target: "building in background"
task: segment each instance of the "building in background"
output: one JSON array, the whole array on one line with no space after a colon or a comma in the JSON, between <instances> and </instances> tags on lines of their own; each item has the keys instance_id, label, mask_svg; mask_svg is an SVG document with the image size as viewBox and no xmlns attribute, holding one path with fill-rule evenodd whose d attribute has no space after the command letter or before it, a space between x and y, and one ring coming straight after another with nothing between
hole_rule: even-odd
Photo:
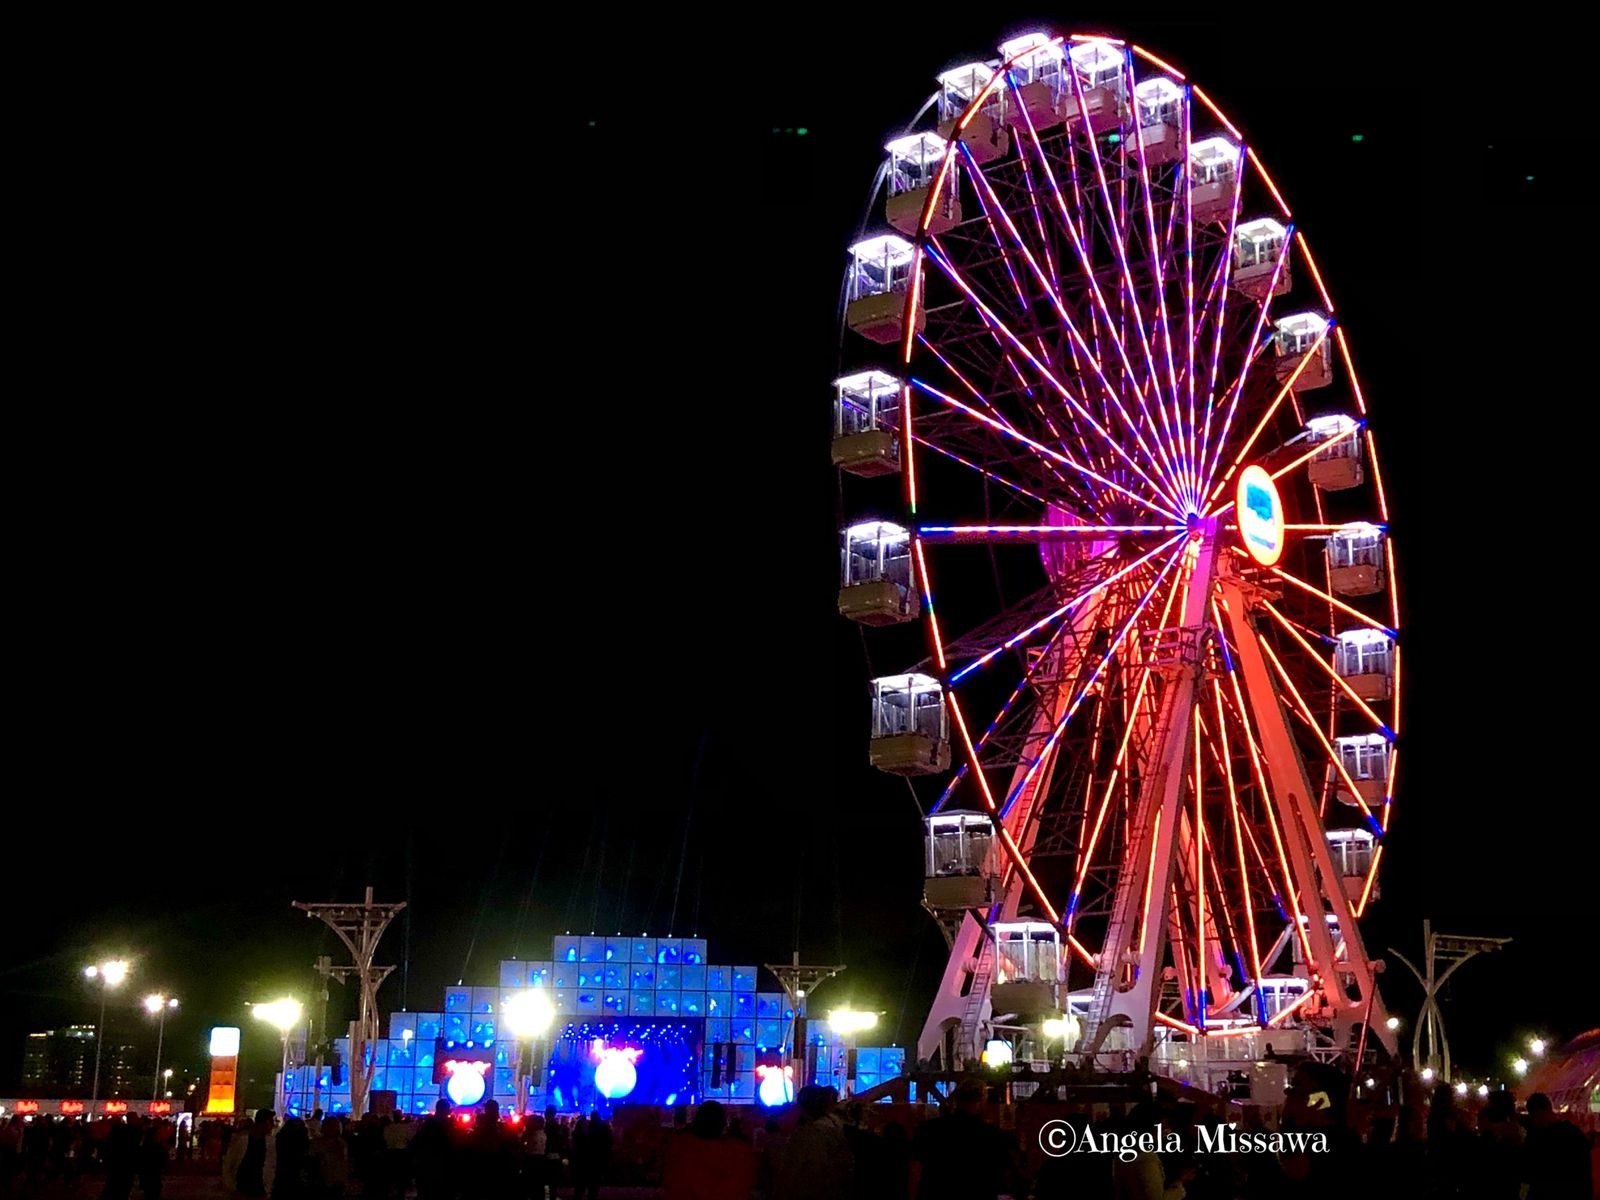
<instances>
[{"instance_id":1,"label":"building in background","mask_svg":"<svg viewBox=\"0 0 1600 1200\"><path fill-rule=\"evenodd\" d=\"M391 1093L396 1111L428 1113L442 1097L469 1109L495 1098L504 1109L516 1104L518 1045L498 1027L507 1000L528 988L547 989L556 1020L533 1052L539 1066L530 1079L527 1111L608 1111L616 1104L686 1105L713 1098L732 1104L757 1104L759 1068L784 1058L797 1031L793 1012L780 989L760 990L757 966L710 964L704 938L556 936L549 960L507 960L500 963L498 985L448 987L439 1011L391 1013L387 1034L373 1045L373 1094ZM848 1047L815 1018L798 1031L805 1051L797 1056L810 1081L844 1088L851 1064L856 1068L850 1091L860 1091L903 1073L904 1051L898 1047ZM289 1113L349 1112L349 1039L333 1041L336 1064L324 1066L319 1079L311 1066L293 1067L282 1090Z\"/></svg>"},{"instance_id":2,"label":"building in background","mask_svg":"<svg viewBox=\"0 0 1600 1200\"><path fill-rule=\"evenodd\" d=\"M54 1030L31 1033L25 1038L21 1083L24 1090L54 1092L66 1095L87 1094L91 1085L94 1059L96 1031L94 1025L73 1025Z\"/></svg>"}]
</instances>

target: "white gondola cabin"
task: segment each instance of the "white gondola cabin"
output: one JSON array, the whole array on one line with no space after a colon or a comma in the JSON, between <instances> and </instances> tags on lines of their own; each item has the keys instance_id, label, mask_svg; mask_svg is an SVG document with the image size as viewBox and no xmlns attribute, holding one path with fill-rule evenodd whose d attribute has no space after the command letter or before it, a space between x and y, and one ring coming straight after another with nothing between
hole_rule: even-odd
<instances>
[{"instance_id":1,"label":"white gondola cabin","mask_svg":"<svg viewBox=\"0 0 1600 1200\"><path fill-rule=\"evenodd\" d=\"M930 676L912 673L878 678L872 681L872 710L869 760L872 766L891 774L907 775L930 774L948 770L950 761L947 713L941 684Z\"/></svg>"},{"instance_id":2,"label":"white gondola cabin","mask_svg":"<svg viewBox=\"0 0 1600 1200\"><path fill-rule=\"evenodd\" d=\"M1192 220L1198 224L1229 220L1233 211L1238 187L1239 147L1224 137L1216 136L1191 143L1189 162L1191 192Z\"/></svg>"},{"instance_id":3,"label":"white gondola cabin","mask_svg":"<svg viewBox=\"0 0 1600 1200\"><path fill-rule=\"evenodd\" d=\"M919 132L892 140L884 146L889 156L886 219L891 226L907 236L915 236L920 228L923 211L949 145L947 140L931 132ZM935 235L943 234L960 222L962 216L956 186L960 171L951 171L944 181L937 206L930 217L928 231Z\"/></svg>"},{"instance_id":4,"label":"white gondola cabin","mask_svg":"<svg viewBox=\"0 0 1600 1200\"><path fill-rule=\"evenodd\" d=\"M1299 393L1327 386L1332 381L1332 336L1323 336L1329 325L1328 318L1319 313L1305 312L1284 317L1276 322L1274 339L1275 373L1280 381L1287 379L1305 362L1305 366L1294 379L1293 390Z\"/></svg>"},{"instance_id":5,"label":"white gondola cabin","mask_svg":"<svg viewBox=\"0 0 1600 1200\"><path fill-rule=\"evenodd\" d=\"M1394 642L1386 633L1369 627L1342 632L1338 635L1335 653L1335 669L1357 696L1366 701L1384 700L1391 696L1393 686Z\"/></svg>"},{"instance_id":6,"label":"white gondola cabin","mask_svg":"<svg viewBox=\"0 0 1600 1200\"><path fill-rule=\"evenodd\" d=\"M1328 414L1309 418L1306 430L1310 442L1321 446L1307 466L1308 476L1312 484L1324 491L1346 490L1361 485L1365 479L1360 425L1354 418L1343 414Z\"/></svg>"},{"instance_id":7,"label":"white gondola cabin","mask_svg":"<svg viewBox=\"0 0 1600 1200\"><path fill-rule=\"evenodd\" d=\"M925 905L934 910L960 910L986 907L995 901L997 894L997 865L994 824L987 815L973 812L942 812L926 818L925 853Z\"/></svg>"},{"instance_id":8,"label":"white gondola cabin","mask_svg":"<svg viewBox=\"0 0 1600 1200\"><path fill-rule=\"evenodd\" d=\"M1242 224L1236 229L1233 250L1232 285L1238 292L1259 301L1270 295L1284 295L1292 287L1290 264L1287 260L1278 265L1287 253L1287 229L1273 218L1263 217Z\"/></svg>"},{"instance_id":9,"label":"white gondola cabin","mask_svg":"<svg viewBox=\"0 0 1600 1200\"><path fill-rule=\"evenodd\" d=\"M1365 523L1346 524L1329 536L1326 543L1327 567L1332 590L1340 595L1353 596L1371 595L1381 591L1385 584L1384 531L1377 526Z\"/></svg>"},{"instance_id":10,"label":"white gondola cabin","mask_svg":"<svg viewBox=\"0 0 1600 1200\"><path fill-rule=\"evenodd\" d=\"M846 322L851 329L873 341L884 344L900 341L903 333L906 302L915 263L915 248L896 234L881 234L857 243L850 248L851 260L847 291ZM925 315L919 305L916 314L916 328L919 333L925 326Z\"/></svg>"},{"instance_id":11,"label":"white gondola cabin","mask_svg":"<svg viewBox=\"0 0 1600 1200\"><path fill-rule=\"evenodd\" d=\"M899 409L902 385L899 379L882 371L870 370L835 379L834 435L831 455L834 466L858 476L867 477L897 474L901 467L898 431Z\"/></svg>"},{"instance_id":12,"label":"white gondola cabin","mask_svg":"<svg viewBox=\"0 0 1600 1200\"><path fill-rule=\"evenodd\" d=\"M1266 975L1257 982L1258 1008L1258 1018L1264 1022L1275 1018L1280 1013L1302 1003L1303 998L1310 985L1308 979L1291 975Z\"/></svg>"},{"instance_id":13,"label":"white gondola cabin","mask_svg":"<svg viewBox=\"0 0 1600 1200\"><path fill-rule=\"evenodd\" d=\"M1326 831L1326 838L1335 867L1340 874L1347 897L1357 903L1367 890L1366 883L1375 852L1376 838L1368 829L1331 829ZM1375 883L1368 898L1377 898L1377 888Z\"/></svg>"},{"instance_id":14,"label":"white gondola cabin","mask_svg":"<svg viewBox=\"0 0 1600 1200\"><path fill-rule=\"evenodd\" d=\"M1330 763L1328 777L1336 798L1347 805L1356 806L1357 801L1343 780L1346 775L1354 783L1362 801L1369 809L1382 804L1387 793L1390 744L1381 733L1335 737L1334 744L1343 774Z\"/></svg>"},{"instance_id":15,"label":"white gondola cabin","mask_svg":"<svg viewBox=\"0 0 1600 1200\"><path fill-rule=\"evenodd\" d=\"M1137 83L1134 88L1135 107L1138 115L1139 135L1146 167L1174 162L1182 156L1182 116L1183 94L1178 84L1164 76L1155 76Z\"/></svg>"},{"instance_id":16,"label":"white gondola cabin","mask_svg":"<svg viewBox=\"0 0 1600 1200\"><path fill-rule=\"evenodd\" d=\"M841 583L837 605L841 615L865 625L878 626L904 623L915 619L919 611L918 594L913 584L911 558L911 538L908 530L891 522L872 520L850 525L841 535Z\"/></svg>"},{"instance_id":17,"label":"white gondola cabin","mask_svg":"<svg viewBox=\"0 0 1600 1200\"><path fill-rule=\"evenodd\" d=\"M1029 33L1002 43L999 48L1002 60L1010 62L1010 76L1016 87L1016 97L1022 103L1010 105L1007 116L1019 137L1026 137L1029 123L1036 132L1058 124L1063 120L1061 108L1065 56L1059 41L1043 33Z\"/></svg>"},{"instance_id":18,"label":"white gondola cabin","mask_svg":"<svg viewBox=\"0 0 1600 1200\"><path fill-rule=\"evenodd\" d=\"M962 125L962 121L973 99L983 93L993 79L995 70L983 63L970 63L939 74L939 136L947 140L960 140L980 166L1003 156L1009 151L1010 142L1004 119L1007 96L1003 82L991 90L978 110Z\"/></svg>"},{"instance_id":19,"label":"white gondola cabin","mask_svg":"<svg viewBox=\"0 0 1600 1200\"><path fill-rule=\"evenodd\" d=\"M1124 51L1106 41L1090 40L1073 45L1067 53L1072 76L1064 81L1061 105L1063 115L1069 127L1074 129L1083 124L1096 135L1117 129L1120 124L1126 84Z\"/></svg>"},{"instance_id":20,"label":"white gondola cabin","mask_svg":"<svg viewBox=\"0 0 1600 1200\"><path fill-rule=\"evenodd\" d=\"M1039 921L1016 920L995 922L991 926L995 959L990 995L993 1014L1024 1016L1056 1012L1059 1008L1058 993L1061 979L1061 951L1060 932L1056 925Z\"/></svg>"}]
</instances>

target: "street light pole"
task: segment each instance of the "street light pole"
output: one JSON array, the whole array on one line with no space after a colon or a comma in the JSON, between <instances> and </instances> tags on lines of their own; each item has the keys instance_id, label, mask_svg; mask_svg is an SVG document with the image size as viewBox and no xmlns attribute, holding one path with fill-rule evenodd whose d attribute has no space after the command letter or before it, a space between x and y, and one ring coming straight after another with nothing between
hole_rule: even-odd
<instances>
[{"instance_id":1,"label":"street light pole","mask_svg":"<svg viewBox=\"0 0 1600 1200\"><path fill-rule=\"evenodd\" d=\"M292 1094L287 1073L290 1034L300 1023L305 1010L300 1002L290 997L275 1001L255 1004L252 1010L254 1017L265 1021L280 1031L282 1044L282 1061L279 1082L280 1093L275 1100L274 1106L288 1109L283 1096Z\"/></svg>"},{"instance_id":2,"label":"street light pole","mask_svg":"<svg viewBox=\"0 0 1600 1200\"><path fill-rule=\"evenodd\" d=\"M159 994L153 994L145 997L144 1004L147 1012L158 1017L158 1040L154 1070L152 1100L159 1099L161 1087L161 1060L164 1041L164 1024L168 1012L178 1007L179 1001L175 998L166 997Z\"/></svg>"},{"instance_id":3,"label":"street light pole","mask_svg":"<svg viewBox=\"0 0 1600 1200\"><path fill-rule=\"evenodd\" d=\"M108 992L110 988L120 985L126 977L129 965L124 961L114 960L105 963L86 967L84 973L87 978L100 981L101 989L101 1001L99 1019L96 1029L95 1046L95 1061L88 1117L92 1121L97 1109L102 1050L105 1038Z\"/></svg>"}]
</instances>

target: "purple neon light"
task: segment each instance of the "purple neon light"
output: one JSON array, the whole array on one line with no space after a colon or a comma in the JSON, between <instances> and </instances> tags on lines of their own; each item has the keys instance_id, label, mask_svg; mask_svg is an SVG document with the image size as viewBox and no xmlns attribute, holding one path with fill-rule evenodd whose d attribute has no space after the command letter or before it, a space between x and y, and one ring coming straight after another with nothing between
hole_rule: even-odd
<instances>
[{"instance_id":1,"label":"purple neon light","mask_svg":"<svg viewBox=\"0 0 1600 1200\"><path fill-rule=\"evenodd\" d=\"M1020 780L1010 791L1000 809L999 816L1003 819L1039 768L1049 755L1084 698L1094 685L1138 619L1160 588L1161 581L1183 555L1185 547L1180 545L1164 566L1112 641L1088 680L1084 683L1042 748Z\"/></svg>"},{"instance_id":2,"label":"purple neon light","mask_svg":"<svg viewBox=\"0 0 1600 1200\"><path fill-rule=\"evenodd\" d=\"M1089 258L1083 237L1067 208L1066 202L1030 120L1028 126L1029 137L1039 158L1043 174L1050 187L1057 209L1070 236L1091 295L1099 309L1108 336L1116 349L1143 415L1166 462L1166 474L1169 480L1176 480L1176 466L1166 454L1166 449L1157 432L1155 422L1150 416L1138 373L1129 357L1126 347L1116 329L1116 324L1099 284L1097 275ZM1077 173L1076 155L1070 157L1074 195L1081 210L1082 200ZM1124 419L1138 437L1138 427L1123 413ZM1106 386L1120 410L1121 406L1108 382ZM1102 320L1095 319L1096 338ZM1098 353L1092 353L1090 357L1098 366ZM1081 106L1082 98L1080 86L1077 92ZM1076 72L1072 73L1076 84Z\"/></svg>"},{"instance_id":3,"label":"purple neon light","mask_svg":"<svg viewBox=\"0 0 1600 1200\"><path fill-rule=\"evenodd\" d=\"M1064 388L1051 377L1051 381L1068 401L1069 406L1083 412L1097 431L1117 453L1121 454L1138 473L1160 494L1175 502L1175 480L1166 472L1142 437L1137 426L1122 407L1115 390L1105 376L1096 358L1090 352L1057 290L1040 268L989 182L968 151L966 155L974 182L978 185L979 198L987 219L992 212L998 212L1016 246L1031 270L1037 282L1066 328L1070 344L1080 345L1094 367L1098 379L1154 468L1163 475L1165 487L1159 485L1142 471L1122 447ZM953 279L961 289L979 303L962 281ZM995 227L990 219L991 232ZM985 313L986 322L991 318Z\"/></svg>"},{"instance_id":4,"label":"purple neon light","mask_svg":"<svg viewBox=\"0 0 1600 1200\"><path fill-rule=\"evenodd\" d=\"M927 248L927 253L946 275L1013 345L1068 403L1083 415L1103 438L1117 451L1161 499L1169 499L1166 494L1134 461L1055 376L993 313L960 276L938 246L935 239L935 244ZM1102 475L1061 456L1060 461L1136 500L1147 507L1153 507L1177 519L1183 519L1177 514L1141 498Z\"/></svg>"},{"instance_id":5,"label":"purple neon light","mask_svg":"<svg viewBox=\"0 0 1600 1200\"><path fill-rule=\"evenodd\" d=\"M976 659L950 677L950 684L954 685L967 675L991 661L1000 654L1010 649L1036 632L1141 567L1147 562L1185 537L1185 531L1159 545L1126 567L1066 603L998 646Z\"/></svg>"},{"instance_id":6,"label":"purple neon light","mask_svg":"<svg viewBox=\"0 0 1600 1200\"><path fill-rule=\"evenodd\" d=\"M986 415L975 408L930 386L919 379L914 378L909 381L913 386L953 407L965 412L989 426L1031 447L1050 458L1116 491L1147 509L1181 521L1182 517L1172 510L1132 492L1104 476L1062 454L1043 445L1006 423ZM935 252L929 251L937 263L942 257Z\"/></svg>"}]
</instances>

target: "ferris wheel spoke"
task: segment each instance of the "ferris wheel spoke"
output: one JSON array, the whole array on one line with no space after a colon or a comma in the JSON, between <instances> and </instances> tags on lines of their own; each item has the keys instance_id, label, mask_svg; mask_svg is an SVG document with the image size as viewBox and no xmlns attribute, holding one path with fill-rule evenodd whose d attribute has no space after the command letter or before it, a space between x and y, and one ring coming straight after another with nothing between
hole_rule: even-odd
<instances>
[{"instance_id":1,"label":"ferris wheel spoke","mask_svg":"<svg viewBox=\"0 0 1600 1200\"><path fill-rule=\"evenodd\" d=\"M1184 546L1179 546L1163 565L1154 584L1139 601L1133 612L1111 640L1090 677L1080 688L1038 755L1018 782L1011 789L1001 810L1003 815L1032 781L1033 776L1059 740L1062 733L1091 687L1097 682L1109 663L1119 654L1123 643L1137 624L1138 619L1159 589L1158 584L1183 558Z\"/></svg>"},{"instance_id":2,"label":"ferris wheel spoke","mask_svg":"<svg viewBox=\"0 0 1600 1200\"><path fill-rule=\"evenodd\" d=\"M912 386L1031 448L1050 460L1118 493L1148 511L1152 511L1176 521L1182 520L1179 514L1160 502L1134 492L1113 480L1061 453L1029 437L1009 424L1001 421L913 377L910 381Z\"/></svg>"},{"instance_id":3,"label":"ferris wheel spoke","mask_svg":"<svg viewBox=\"0 0 1600 1200\"><path fill-rule=\"evenodd\" d=\"M1097 433L1151 489L1156 497L1171 499L1109 432L1105 429L1046 365L1034 355L965 282L949 261L935 246L929 253L935 262L1004 339L1027 360L1045 381L1050 384L1075 412L1079 413ZM1069 460L1063 462L1103 482L1110 483L1105 477ZM1182 519L1168 507L1159 509L1176 519ZM1118 485L1110 484L1118 490L1131 497L1132 493ZM1149 501L1141 499L1141 503L1150 506Z\"/></svg>"},{"instance_id":4,"label":"ferris wheel spoke","mask_svg":"<svg viewBox=\"0 0 1600 1200\"><path fill-rule=\"evenodd\" d=\"M1019 484L987 468L923 435L914 435L913 439L917 444L952 460L983 475L994 482L1041 506L1047 503L1043 498Z\"/></svg>"},{"instance_id":5,"label":"ferris wheel spoke","mask_svg":"<svg viewBox=\"0 0 1600 1200\"><path fill-rule=\"evenodd\" d=\"M1334 766L1344 786L1352 797L1374 835L1381 838L1384 833L1383 827L1374 816L1356 783L1344 765L1342 757L1323 732L1306 702L1282 663L1265 640L1260 640L1260 647L1295 703L1290 706L1316 736L1328 761Z\"/></svg>"},{"instance_id":6,"label":"ferris wheel spoke","mask_svg":"<svg viewBox=\"0 0 1600 1200\"><path fill-rule=\"evenodd\" d=\"M1338 691L1371 721L1385 738L1392 743L1395 736L1388 723L1371 708L1288 620L1270 602L1262 601L1260 606L1274 618L1331 679Z\"/></svg>"},{"instance_id":7,"label":"ferris wheel spoke","mask_svg":"<svg viewBox=\"0 0 1600 1200\"><path fill-rule=\"evenodd\" d=\"M1098 278L1087 244L1092 225L1087 219L1077 169L1075 152L1068 148L1072 188L1081 219L1074 221L1049 159L1029 121L1028 142L1034 149L1043 177L1049 188L1058 214L1070 238L1098 318L1095 322L1096 331L1103 324L1152 434L1157 435L1156 423L1150 416L1146 400L1146 389L1155 391L1157 408L1165 425L1165 413L1156 383L1156 368L1141 318L1136 322L1143 344L1147 372L1141 385L1139 372L1131 360L1126 343L1118 331L1119 323L1111 312ZM1169 478L1177 479L1177 465L1169 459L1165 464ZM1099 370L1099 355L1085 348L1085 352ZM1139 437L1139 427L1128 421L1129 426ZM1107 384L1108 391L1115 400L1116 391Z\"/></svg>"},{"instance_id":8,"label":"ferris wheel spoke","mask_svg":"<svg viewBox=\"0 0 1600 1200\"><path fill-rule=\"evenodd\" d=\"M1035 898L1052 923L1059 923L1059 916L1040 883L1032 872L1020 847L1004 824L997 820L993 825L1010 861L1011 868L1021 874ZM947 699L968 757L968 761L977 764L976 752L958 701L952 693ZM980 765L975 771L986 806L991 814L997 810L992 794Z\"/></svg>"},{"instance_id":9,"label":"ferris wheel spoke","mask_svg":"<svg viewBox=\"0 0 1600 1200\"><path fill-rule=\"evenodd\" d=\"M1202 330L1210 316L1213 332L1203 421L1199 436L1195 466L1197 494L1202 487L1201 478L1208 455L1226 322L1229 287L1232 278L1233 248L1236 240L1243 190L1243 151L1235 171L1241 185L1236 188L1227 231L1213 281L1213 289L1202 310L1200 324ZM1262 314L1268 309L1284 255L1280 254L1268 289L1261 303ZM1214 314L1211 307L1214 301L1216 306ZM1197 367L1198 363L1191 363L1191 369Z\"/></svg>"},{"instance_id":10,"label":"ferris wheel spoke","mask_svg":"<svg viewBox=\"0 0 1600 1200\"><path fill-rule=\"evenodd\" d=\"M1393 638L1398 636L1397 628L1385 624L1291 574L1277 567L1268 568L1274 575L1367 625Z\"/></svg>"},{"instance_id":11,"label":"ferris wheel spoke","mask_svg":"<svg viewBox=\"0 0 1600 1200\"><path fill-rule=\"evenodd\" d=\"M1176 480L1145 442L1139 429L1123 408L1122 402L1099 365L1098 358L1091 353L1058 290L1029 249L1021 233L984 173L974 160L970 150L963 146L970 173L992 230L998 241L998 231L995 227L994 214L997 214L1040 291L1050 303L1074 345L1094 367L1094 375L1120 415L1154 470L1163 475L1163 483L1156 483L1088 409L1082 399L1077 397L1038 360L1006 326L958 272L942 244L934 239L933 258L954 284L979 311L987 325L1005 334L1005 339L1029 359L1072 410L1090 426L1112 452L1125 459L1126 463L1158 493L1176 497L1174 486ZM1021 302L1021 288L1017 290ZM1021 306L1027 309L1026 301Z\"/></svg>"},{"instance_id":12,"label":"ferris wheel spoke","mask_svg":"<svg viewBox=\"0 0 1600 1200\"><path fill-rule=\"evenodd\" d=\"M1117 208L1111 197L1102 157L1099 152L1098 139L1091 133L1086 139L1090 152L1101 197L1104 203L1104 215L1109 227L1109 241L1116 252L1122 287L1126 289L1127 298L1134 303L1134 322L1150 374L1148 378L1155 389L1159 400L1159 385L1148 331L1136 302L1137 294L1127 256L1127 250L1121 226L1116 217ZM1082 81L1074 69L1066 72L1070 80L1080 112L1085 111ZM1032 137L1033 144L1038 147L1037 134ZM1088 263L1085 257L1084 266L1088 272Z\"/></svg>"},{"instance_id":13,"label":"ferris wheel spoke","mask_svg":"<svg viewBox=\"0 0 1600 1200\"><path fill-rule=\"evenodd\" d=\"M1261 434L1278 410L1284 399L1293 393L1295 383L1306 368L1316 357L1329 332L1331 325L1325 326L1280 387L1250 435L1245 441L1226 472L1215 484L1206 501L1208 505L1214 500L1247 456Z\"/></svg>"},{"instance_id":14,"label":"ferris wheel spoke","mask_svg":"<svg viewBox=\"0 0 1600 1200\"><path fill-rule=\"evenodd\" d=\"M1179 524L1159 525L994 525L920 526L918 534L931 543L1030 543L1121 535L1132 535L1187 532L1187 525Z\"/></svg>"},{"instance_id":15,"label":"ferris wheel spoke","mask_svg":"<svg viewBox=\"0 0 1600 1200\"><path fill-rule=\"evenodd\" d=\"M1178 535L1163 542L1107 578L1084 591L1034 623L978 657L950 677L951 686L1055 621L1060 619L1086 602L1137 571L1153 559L1179 542L1185 535L1181 530Z\"/></svg>"},{"instance_id":16,"label":"ferris wheel spoke","mask_svg":"<svg viewBox=\"0 0 1600 1200\"><path fill-rule=\"evenodd\" d=\"M1263 337L1262 330L1268 309L1264 304L1258 315L1256 326L1246 344L1243 364L1238 375L1223 392L1229 398L1224 418L1215 441L1207 456L1207 462L1201 465L1202 492L1208 487L1219 465L1251 367L1271 343L1271 336Z\"/></svg>"},{"instance_id":17,"label":"ferris wheel spoke","mask_svg":"<svg viewBox=\"0 0 1600 1200\"><path fill-rule=\"evenodd\" d=\"M981 421L985 412L994 419L983 421L986 429L1018 438L1018 444L1026 448L1050 476L1084 505L1086 512L1094 512L1094 493L1083 481L1065 476L1052 457L1054 451L1023 434L1002 415L996 405L965 376L940 350L934 342L924 337L919 340L974 399L982 412L975 412L971 407L955 403L951 409L965 416L977 415Z\"/></svg>"},{"instance_id":18,"label":"ferris wheel spoke","mask_svg":"<svg viewBox=\"0 0 1600 1200\"><path fill-rule=\"evenodd\" d=\"M1050 281L1054 276L1054 266L1049 262L1048 243L1042 246L1049 273L1040 267L1002 202L965 144L961 144L971 178L976 186L980 203L984 210L986 222L1003 255L1009 254L1001 240L993 215L998 214L1005 226L1017 253L1022 257L1037 285L1067 329L1075 362L1078 348L1082 340L1058 290ZM1022 311L1027 311L1029 306L1006 258L1007 265ZM1099 370L1098 363L1090 357L1107 395L1116 402L1116 394ZM1085 457L1093 457L1080 431L1078 438ZM1159 473L1161 467L1147 447L1141 446ZM1038 219L1038 206L1030 186L1030 202ZM1042 355L1050 357L1040 337L1039 346ZM1040 411L1041 418L1054 430L1053 424ZM992 328L993 324L985 314L985 325ZM1107 440L1113 449L1118 449L1107 436Z\"/></svg>"}]
</instances>

